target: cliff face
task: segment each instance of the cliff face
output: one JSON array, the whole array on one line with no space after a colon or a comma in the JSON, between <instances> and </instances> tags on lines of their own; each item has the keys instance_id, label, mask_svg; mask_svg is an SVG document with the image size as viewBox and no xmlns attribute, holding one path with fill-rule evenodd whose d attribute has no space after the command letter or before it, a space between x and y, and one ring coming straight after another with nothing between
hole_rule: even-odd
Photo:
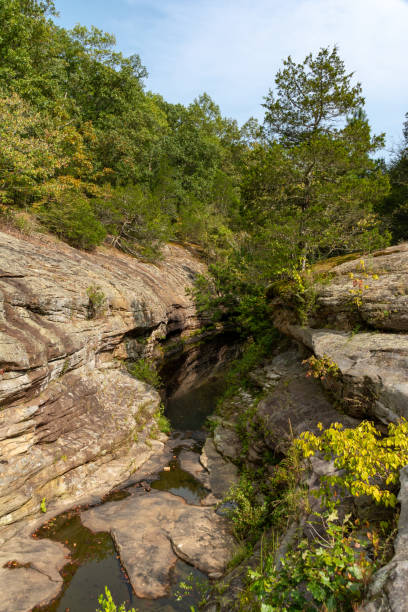
<instances>
[{"instance_id":1,"label":"cliff face","mask_svg":"<svg viewBox=\"0 0 408 612\"><path fill-rule=\"evenodd\" d=\"M94 254L80 252L47 237L23 239L0 232L0 540L13 534L19 527L10 527L24 517L40 516L41 500L53 512L96 495L101 495L126 478L150 456L161 443L149 438L154 421L153 416L160 404L160 397L151 387L130 377L121 364L121 359L151 354L158 350L158 341L170 336L187 335L199 326L193 305L186 291L203 267L190 253L178 246L166 246L163 261L155 265L140 262L110 249L100 249Z\"/></svg>"},{"instance_id":2,"label":"cliff face","mask_svg":"<svg viewBox=\"0 0 408 612\"><path fill-rule=\"evenodd\" d=\"M312 288L314 295L313 306L308 313L307 322L299 323L299 311L284 296L275 294L272 303L275 324L283 332L295 340L305 355L311 353L320 359L330 358L337 366L337 375L325 377L322 382L340 402L343 411L351 418L376 420L377 424L395 422L401 417L408 418L408 244L403 244L375 253L368 257L354 259L332 267L323 282L317 280ZM406 546L408 526L407 466L400 471L401 486L399 496L401 507L394 558L375 575L369 590L368 601L360 610L386 612L406 610L408 605L408 555ZM318 407L307 412L312 421L320 418ZM299 402L294 407L294 423L299 415ZM302 422L297 433L311 428ZM273 409L273 403L267 399L262 403ZM272 416L276 421L279 415L272 410Z\"/></svg>"}]
</instances>

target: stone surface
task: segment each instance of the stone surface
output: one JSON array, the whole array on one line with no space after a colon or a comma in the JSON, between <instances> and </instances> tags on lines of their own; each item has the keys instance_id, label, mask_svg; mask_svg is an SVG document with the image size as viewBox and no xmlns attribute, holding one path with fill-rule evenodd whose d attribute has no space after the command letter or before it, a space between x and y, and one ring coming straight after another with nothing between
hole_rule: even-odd
<instances>
[{"instance_id":1,"label":"stone surface","mask_svg":"<svg viewBox=\"0 0 408 612\"><path fill-rule=\"evenodd\" d=\"M123 563L138 597L157 598L165 596L169 589L171 570L179 557L214 578L219 577L223 572L232 552L234 542L227 520L215 514L214 509L188 505L180 498L169 493L152 490L148 493L136 491L129 497L119 502L108 503L81 513L81 519L84 525L93 531L109 531L114 539Z\"/></svg>"},{"instance_id":2,"label":"stone surface","mask_svg":"<svg viewBox=\"0 0 408 612\"><path fill-rule=\"evenodd\" d=\"M376 252L369 256L363 256L335 267L330 270L332 277L331 281L318 286L316 321L323 321L332 327L343 328L352 327L355 321L359 319L379 330L402 331L408 331L408 244L402 244ZM360 299L357 309L355 297ZM360 289L360 279L362 284Z\"/></svg>"},{"instance_id":3,"label":"stone surface","mask_svg":"<svg viewBox=\"0 0 408 612\"><path fill-rule=\"evenodd\" d=\"M205 487L210 489L210 483L209 474L207 470L203 466L200 462L200 457L198 453L192 451L186 450L182 450L178 456L180 468L185 471L189 473Z\"/></svg>"},{"instance_id":4,"label":"stone surface","mask_svg":"<svg viewBox=\"0 0 408 612\"><path fill-rule=\"evenodd\" d=\"M0 542L19 530L15 522L27 517L40 517L40 501L45 497L50 514L92 495L103 494L130 475L158 449L145 444L160 400L159 395L145 384L130 377L120 365L119 359L154 355L159 340L190 333L200 325L191 299L185 292L203 266L187 250L175 245L165 247L163 260L154 265L142 262L110 248L102 247L93 253L80 252L48 236L31 236L23 239L0 232L0 471ZM92 295L101 291L101 304L95 308L92 303Z\"/></svg>"},{"instance_id":5,"label":"stone surface","mask_svg":"<svg viewBox=\"0 0 408 612\"><path fill-rule=\"evenodd\" d=\"M1 587L0 612L29 612L34 606L45 604L52 599L57 596L63 585L63 581L59 572L66 563L69 552L63 545L47 540L37 540L26 538L16 538L1 547L0 554L0 583Z\"/></svg>"},{"instance_id":6,"label":"stone surface","mask_svg":"<svg viewBox=\"0 0 408 612\"><path fill-rule=\"evenodd\" d=\"M230 461L238 461L242 450L242 446L241 441L235 428L235 423L225 422L217 425L214 431L213 440L217 451L226 459Z\"/></svg>"},{"instance_id":7,"label":"stone surface","mask_svg":"<svg viewBox=\"0 0 408 612\"><path fill-rule=\"evenodd\" d=\"M260 401L256 409L255 417L264 440L268 447L279 453L285 453L290 445L293 438L298 436L305 431L311 431L318 433L317 423L321 422L326 429L334 422L341 422L346 426L352 427L357 424L355 420L337 411L331 404L318 380L306 377L307 369L301 365L299 353L294 349L280 355L272 361L272 367L280 372L280 379L276 386Z\"/></svg>"},{"instance_id":8,"label":"stone surface","mask_svg":"<svg viewBox=\"0 0 408 612\"><path fill-rule=\"evenodd\" d=\"M231 486L238 484L239 478L238 468L229 461L225 460L217 451L213 439L208 437L203 448L200 460L203 466L208 470L210 486L212 492L211 499L211 503L222 499L229 490ZM204 499L202 503L207 503Z\"/></svg>"},{"instance_id":9,"label":"stone surface","mask_svg":"<svg viewBox=\"0 0 408 612\"><path fill-rule=\"evenodd\" d=\"M401 510L398 525L398 534L394 543L395 554L391 561L374 575L370 585L366 604L361 607L361 612L405 612L408 608L408 492L408 466L400 470L400 480L401 486L398 498L401 505Z\"/></svg>"},{"instance_id":10,"label":"stone surface","mask_svg":"<svg viewBox=\"0 0 408 612\"><path fill-rule=\"evenodd\" d=\"M341 376L328 379L324 382L340 397L347 412L360 418L374 417L385 423L396 421L401 416L408 418L408 334L362 333L354 334L324 329L317 330L298 326L289 326L289 330L293 337L300 341L313 351L317 357L330 356L338 366Z\"/></svg>"}]
</instances>

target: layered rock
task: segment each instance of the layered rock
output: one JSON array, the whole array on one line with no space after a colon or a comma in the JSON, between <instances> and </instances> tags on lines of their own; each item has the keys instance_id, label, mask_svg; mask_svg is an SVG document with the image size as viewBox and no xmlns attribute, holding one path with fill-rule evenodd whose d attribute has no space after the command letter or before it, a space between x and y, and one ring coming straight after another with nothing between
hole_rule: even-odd
<instances>
[{"instance_id":1,"label":"layered rock","mask_svg":"<svg viewBox=\"0 0 408 612\"><path fill-rule=\"evenodd\" d=\"M127 477L153 453L152 444L147 438L161 399L151 387L130 377L120 363L121 359L150 355L158 350L158 341L172 335L188 335L199 326L192 301L185 291L203 267L189 252L176 245L166 246L163 260L155 265L138 261L113 249L101 248L95 253L80 252L48 237L34 237L24 240L0 232L0 483L0 540L13 534L12 524L28 516L41 517L40 506L51 513L92 495L100 495Z\"/></svg>"},{"instance_id":2,"label":"layered rock","mask_svg":"<svg viewBox=\"0 0 408 612\"><path fill-rule=\"evenodd\" d=\"M323 367L328 358L337 367L327 376L322 376L322 382L332 397L337 398L343 410L353 418L375 420L378 426L398 421L401 417L408 418L408 244L403 244L374 253L368 257L360 257L332 266L330 260L317 268L316 272L324 272L324 282L317 281L313 289L315 301L304 325L299 324L299 309L294 308L295 301L287 303L282 292L272 300L275 323L280 330L297 341L299 345L315 356ZM369 590L369 602L360 609L369 612L386 612L407 610L408 603L407 580L408 576L407 535L408 490L407 467L401 470L401 487L399 495L401 511L393 559L375 575ZM378 509L374 508L375 518L380 519ZM272 399L265 398L264 404L269 405ZM297 415L301 414L301 402Z\"/></svg>"}]
</instances>

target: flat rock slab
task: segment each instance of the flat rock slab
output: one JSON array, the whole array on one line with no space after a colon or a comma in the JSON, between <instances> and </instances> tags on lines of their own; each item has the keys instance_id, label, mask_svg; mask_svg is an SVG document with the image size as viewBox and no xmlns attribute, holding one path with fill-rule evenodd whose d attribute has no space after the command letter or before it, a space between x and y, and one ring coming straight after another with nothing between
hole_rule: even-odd
<instances>
[{"instance_id":1,"label":"flat rock slab","mask_svg":"<svg viewBox=\"0 0 408 612\"><path fill-rule=\"evenodd\" d=\"M212 497L217 500L221 500L232 486L238 484L239 478L238 468L233 464L222 457L218 452L212 439L208 438L204 446L200 459L201 463L209 472L210 487L212 492Z\"/></svg>"},{"instance_id":2,"label":"flat rock slab","mask_svg":"<svg viewBox=\"0 0 408 612\"><path fill-rule=\"evenodd\" d=\"M209 489L211 488L210 483L209 473L203 466L200 462L200 457L198 453L192 451L182 450L179 454L179 462L181 469L189 473L197 480L206 488Z\"/></svg>"},{"instance_id":3,"label":"flat rock slab","mask_svg":"<svg viewBox=\"0 0 408 612\"><path fill-rule=\"evenodd\" d=\"M110 532L116 544L122 562L125 567L137 596L152 599L165 596L169 592L171 571L178 557L214 578L221 576L234 548L234 540L227 520L215 514L212 508L194 506L186 504L183 500L169 493L153 490L149 493L134 492L130 497L118 502L108 503L81 513L81 520L85 526L95 532L101 531Z\"/></svg>"},{"instance_id":4,"label":"flat rock slab","mask_svg":"<svg viewBox=\"0 0 408 612\"><path fill-rule=\"evenodd\" d=\"M29 538L16 538L2 546L0 552L0 612L28 612L35 606L44 605L58 595L63 585L63 580L59 572L66 563L70 551L60 544L49 540L37 540ZM8 568L6 564L11 564Z\"/></svg>"}]
</instances>

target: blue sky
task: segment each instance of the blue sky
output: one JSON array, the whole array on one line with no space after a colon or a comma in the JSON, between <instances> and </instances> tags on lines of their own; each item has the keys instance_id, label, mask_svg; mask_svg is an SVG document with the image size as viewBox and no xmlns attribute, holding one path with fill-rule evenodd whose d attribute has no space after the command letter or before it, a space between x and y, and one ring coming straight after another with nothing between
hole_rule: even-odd
<instances>
[{"instance_id":1,"label":"blue sky","mask_svg":"<svg viewBox=\"0 0 408 612\"><path fill-rule=\"evenodd\" d=\"M298 61L302 61L307 53L336 43L349 71L355 71L356 79L362 82L368 116L375 132L386 132L388 152L400 142L404 115L408 110L408 4L407 0L56 0L56 6L60 14L59 23L68 28L78 23L97 26L116 35L119 50L126 54L138 53L149 72L148 88L163 95L170 102L188 103L205 90L219 104L224 115L236 118L241 124L252 115L262 120L263 112L261 104L283 59L290 54Z\"/></svg>"}]
</instances>

